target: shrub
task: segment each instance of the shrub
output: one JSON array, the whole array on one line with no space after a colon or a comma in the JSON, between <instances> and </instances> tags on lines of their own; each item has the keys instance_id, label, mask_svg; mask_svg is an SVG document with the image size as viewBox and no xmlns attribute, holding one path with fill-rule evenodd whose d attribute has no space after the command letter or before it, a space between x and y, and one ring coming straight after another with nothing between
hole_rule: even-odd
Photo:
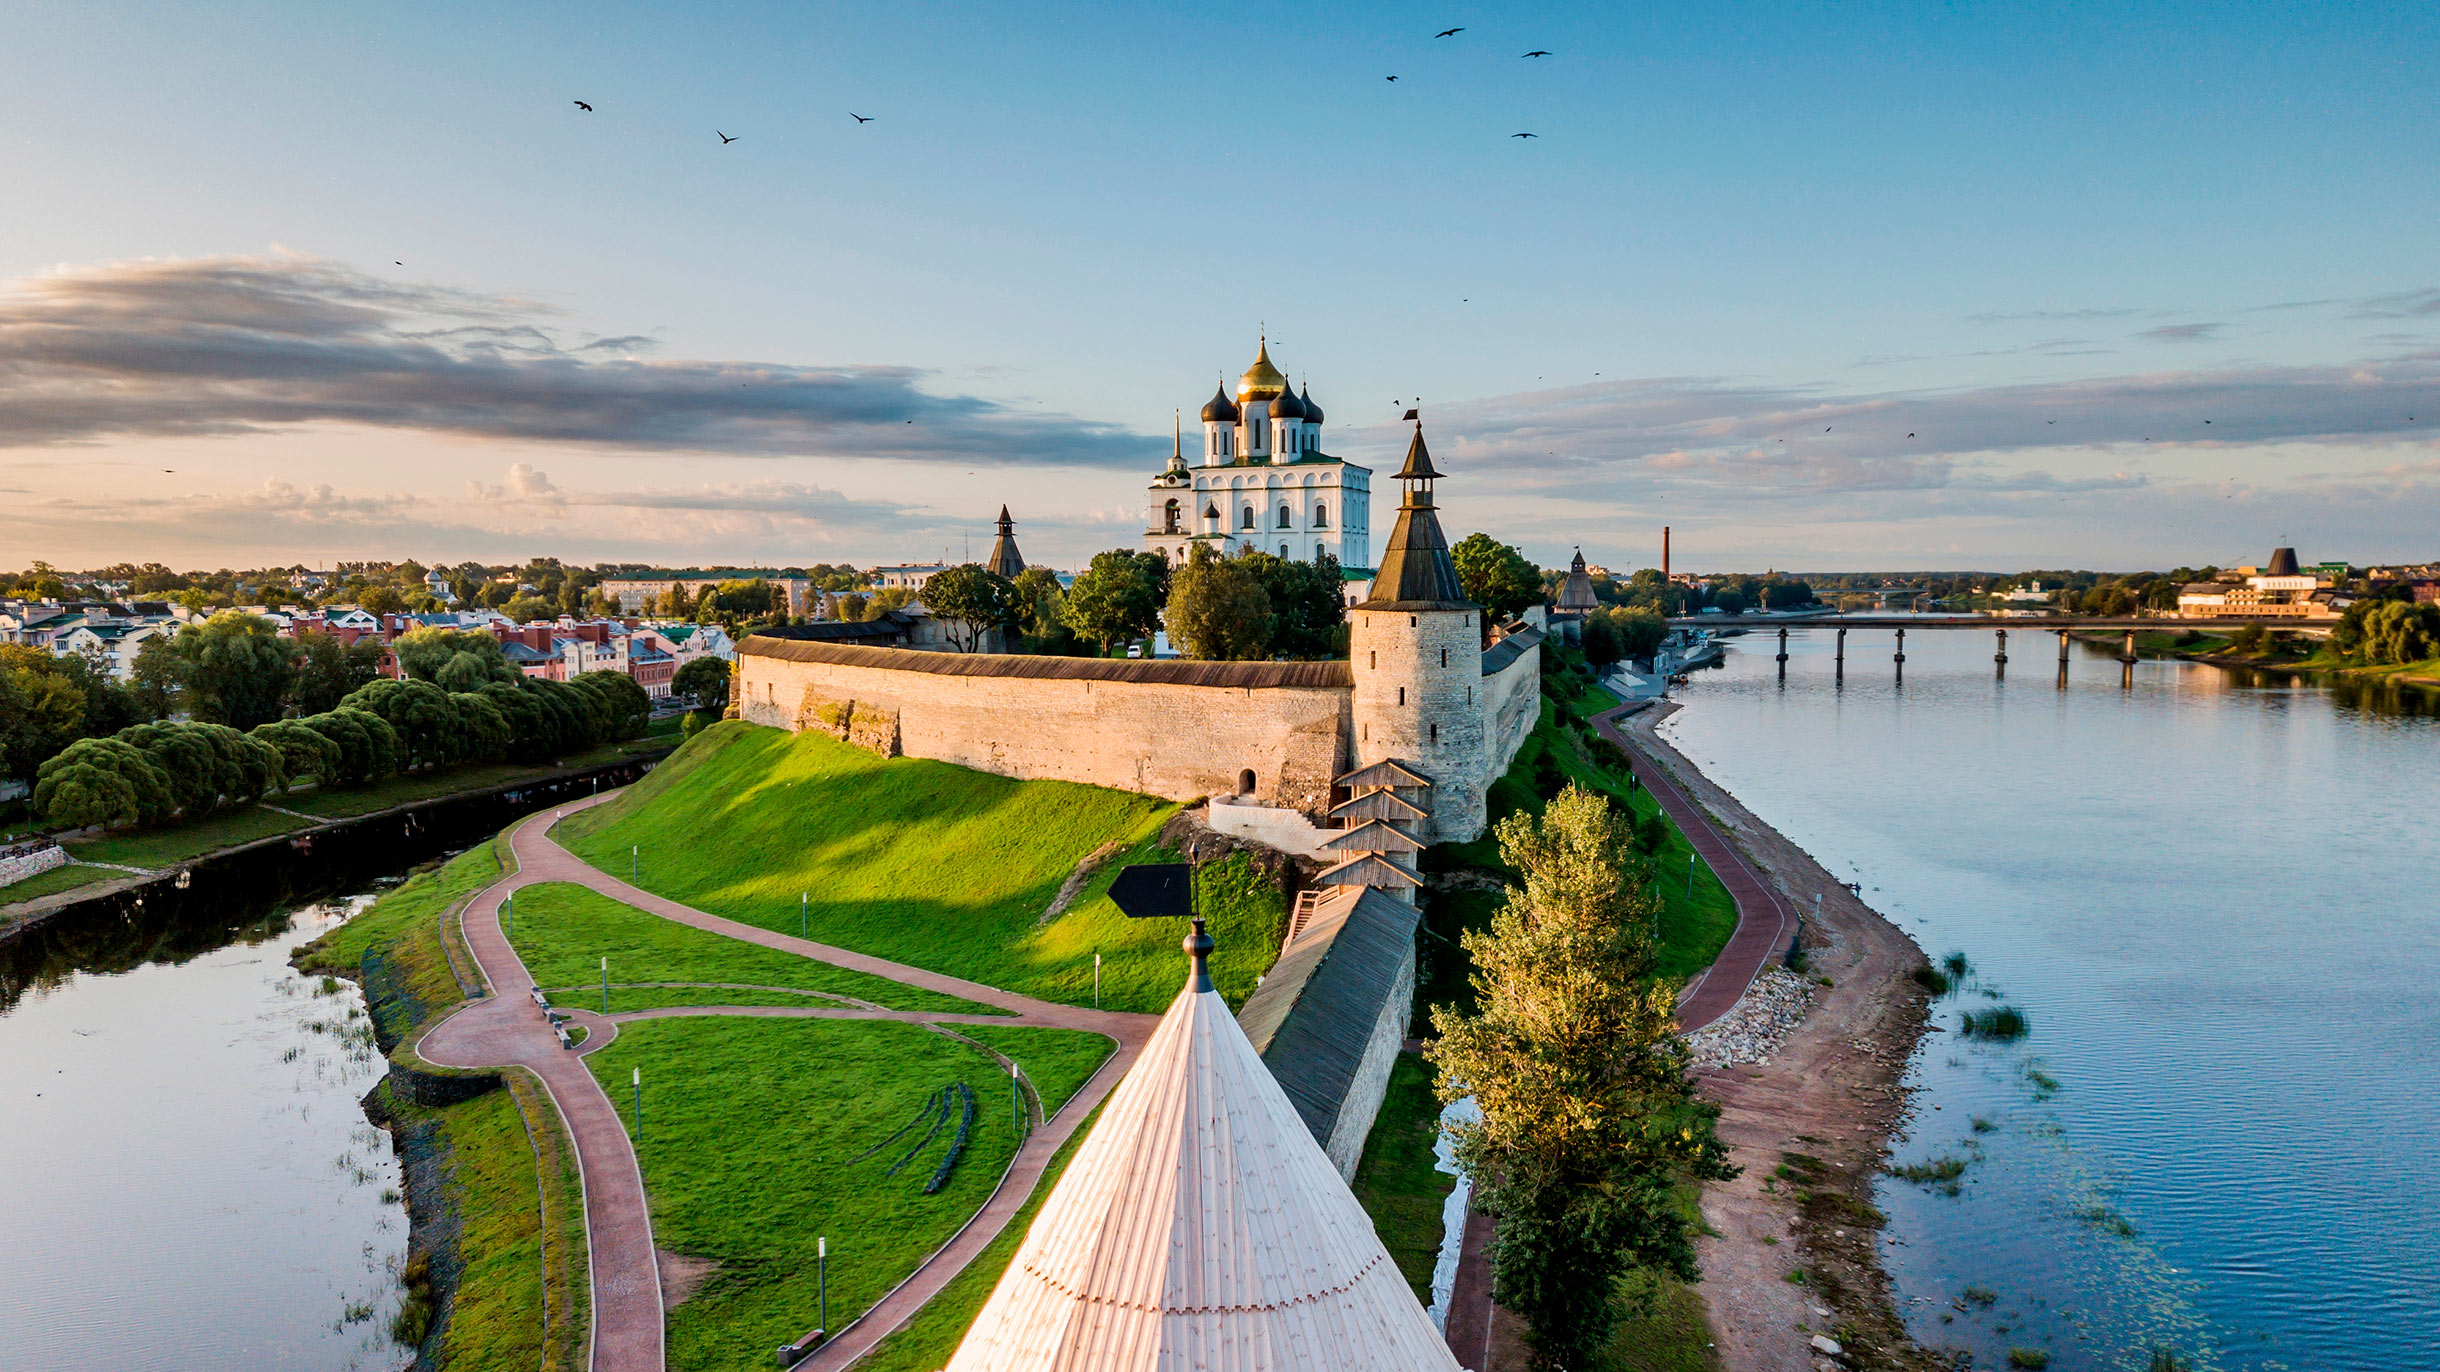
<instances>
[{"instance_id":1,"label":"shrub","mask_svg":"<svg viewBox=\"0 0 2440 1372\"><path fill-rule=\"evenodd\" d=\"M2008 1365L2012 1368L2034 1370L2047 1368L2050 1362L2050 1354L2045 1350L2023 1347L2012 1347L2008 1354Z\"/></svg>"},{"instance_id":2,"label":"shrub","mask_svg":"<svg viewBox=\"0 0 2440 1372\"><path fill-rule=\"evenodd\" d=\"M2012 1006L1999 1006L1987 1009L1967 1011L1962 1017L1961 1031L1965 1037L2005 1041L2020 1039L2030 1032L2029 1021L2023 1012Z\"/></svg>"},{"instance_id":3,"label":"shrub","mask_svg":"<svg viewBox=\"0 0 2440 1372\"><path fill-rule=\"evenodd\" d=\"M1946 996L1953 988L1948 976L1938 968L1927 964L1914 968L1911 974L1914 981L1936 997Z\"/></svg>"}]
</instances>

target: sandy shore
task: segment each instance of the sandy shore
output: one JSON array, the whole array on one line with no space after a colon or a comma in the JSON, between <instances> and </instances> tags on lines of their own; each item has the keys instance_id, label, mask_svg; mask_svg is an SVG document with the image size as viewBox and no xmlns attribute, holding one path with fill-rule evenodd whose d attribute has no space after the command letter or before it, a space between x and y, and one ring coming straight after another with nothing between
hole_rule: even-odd
<instances>
[{"instance_id":1,"label":"sandy shore","mask_svg":"<svg viewBox=\"0 0 2440 1372\"><path fill-rule=\"evenodd\" d=\"M1634 715L1623 732L1648 764L1658 764L1703 807L1754 867L1801 915L1808 970L1819 979L1810 1010L1766 1063L1716 1068L1701 1075L1703 1093L1723 1107L1718 1132L1745 1171L1738 1179L1706 1188L1701 1209L1715 1236L1699 1241L1703 1286L1722 1366L1730 1372L1813 1372L1821 1366L1924 1369L1942 1365L1905 1335L1880 1260L1879 1218L1870 1208L1872 1185L1907 1106L1900 1078L1926 1025L1928 996L1910 974L1926 960L1915 944L1806 853L1755 816L1654 734L1654 725L1677 707L1666 702ZM1812 1340L1832 1339L1841 1351L1833 1360Z\"/></svg>"}]
</instances>

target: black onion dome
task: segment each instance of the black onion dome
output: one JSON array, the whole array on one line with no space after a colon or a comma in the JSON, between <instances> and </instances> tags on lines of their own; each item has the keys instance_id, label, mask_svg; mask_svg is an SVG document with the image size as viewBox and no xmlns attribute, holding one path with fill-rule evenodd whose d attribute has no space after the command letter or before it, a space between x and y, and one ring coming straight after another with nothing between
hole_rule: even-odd
<instances>
[{"instance_id":1,"label":"black onion dome","mask_svg":"<svg viewBox=\"0 0 2440 1372\"><path fill-rule=\"evenodd\" d=\"M1201 409L1201 420L1206 423L1219 422L1235 423L1240 418L1238 408L1228 394L1224 384L1217 389L1214 397Z\"/></svg>"},{"instance_id":2,"label":"black onion dome","mask_svg":"<svg viewBox=\"0 0 2440 1372\"><path fill-rule=\"evenodd\" d=\"M1324 410L1311 398L1308 384L1300 398L1300 403L1304 411L1304 419L1319 426L1324 420Z\"/></svg>"},{"instance_id":3,"label":"black onion dome","mask_svg":"<svg viewBox=\"0 0 2440 1372\"><path fill-rule=\"evenodd\" d=\"M1283 388L1280 394L1269 403L1269 415L1275 419L1305 419L1306 412L1294 392Z\"/></svg>"}]
</instances>

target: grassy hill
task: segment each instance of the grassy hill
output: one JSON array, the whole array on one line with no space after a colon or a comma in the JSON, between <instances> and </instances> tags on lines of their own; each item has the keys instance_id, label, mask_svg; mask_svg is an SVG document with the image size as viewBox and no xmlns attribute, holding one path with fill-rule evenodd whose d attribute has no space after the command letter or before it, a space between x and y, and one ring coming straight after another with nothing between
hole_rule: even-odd
<instances>
[{"instance_id":1,"label":"grassy hill","mask_svg":"<svg viewBox=\"0 0 2440 1372\"><path fill-rule=\"evenodd\" d=\"M1050 1000L1091 1004L1095 953L1101 953L1104 1008L1152 1012L1164 1009L1182 984L1178 922L1127 920L1105 897L1122 863L1165 860L1156 836L1176 806L1154 797L1071 783L1013 780L934 761L881 758L818 733L799 734L732 721L707 729L619 799L563 821L559 840L601 869L626 878L632 861L644 888L724 917L788 933L798 932L803 894L805 932L814 939ZM1226 998L1240 1004L1275 956L1283 912L1278 893L1241 870L1242 860L1211 873L1204 886L1218 948L1212 972ZM1109 858L1064 914L1047 917L1059 889L1082 860L1107 848Z\"/></svg>"}]
</instances>

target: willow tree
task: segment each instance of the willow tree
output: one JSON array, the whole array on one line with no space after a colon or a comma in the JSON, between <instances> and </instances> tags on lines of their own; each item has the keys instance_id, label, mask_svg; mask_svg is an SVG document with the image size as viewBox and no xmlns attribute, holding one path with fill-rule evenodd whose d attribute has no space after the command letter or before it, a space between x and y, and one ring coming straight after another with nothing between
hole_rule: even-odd
<instances>
[{"instance_id":1,"label":"willow tree","mask_svg":"<svg viewBox=\"0 0 2440 1372\"><path fill-rule=\"evenodd\" d=\"M1606 797L1569 785L1538 816L1519 811L1495 830L1504 862L1523 877L1486 931L1463 936L1479 1008L1471 1014L1434 1006L1436 1041L1426 1046L1442 1099L1474 1098L1481 1122L1454 1128L1456 1151L1498 1224L1492 1255L1495 1296L1530 1321L1535 1354L1545 1366L1584 1366L1628 1308L1620 1279L1638 1268L1698 1281L1689 1212L1676 1193L1686 1182L1735 1176L1714 1130L1718 1109L1695 1098L1684 1047L1674 1034L1674 989L1656 974L1654 926L1658 908L1647 861Z\"/></svg>"}]
</instances>

